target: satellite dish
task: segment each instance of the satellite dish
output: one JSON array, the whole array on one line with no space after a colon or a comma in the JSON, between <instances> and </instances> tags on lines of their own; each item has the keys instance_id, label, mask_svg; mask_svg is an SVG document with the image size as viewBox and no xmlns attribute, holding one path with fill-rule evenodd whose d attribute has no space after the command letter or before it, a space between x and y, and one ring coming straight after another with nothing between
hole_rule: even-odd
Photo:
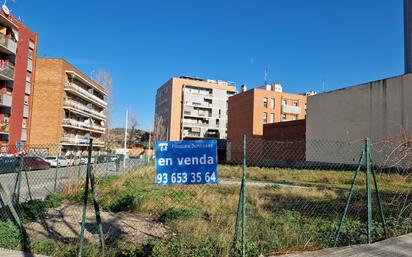
<instances>
[{"instance_id":1,"label":"satellite dish","mask_svg":"<svg viewBox=\"0 0 412 257\"><path fill-rule=\"evenodd\" d=\"M8 7L4 4L2 5L2 9L6 15L9 15L10 13L10 11Z\"/></svg>"}]
</instances>

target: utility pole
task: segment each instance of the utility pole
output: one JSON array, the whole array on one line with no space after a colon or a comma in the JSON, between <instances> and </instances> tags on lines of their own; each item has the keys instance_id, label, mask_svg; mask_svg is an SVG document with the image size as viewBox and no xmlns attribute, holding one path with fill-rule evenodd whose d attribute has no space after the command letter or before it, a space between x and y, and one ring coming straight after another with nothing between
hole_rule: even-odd
<instances>
[{"instance_id":1,"label":"utility pole","mask_svg":"<svg viewBox=\"0 0 412 257\"><path fill-rule=\"evenodd\" d=\"M124 140L124 159L123 163L124 169L125 170L126 163L126 159L127 143L127 136L128 120L128 108L126 108L126 116L125 123Z\"/></svg>"},{"instance_id":2,"label":"utility pole","mask_svg":"<svg viewBox=\"0 0 412 257\"><path fill-rule=\"evenodd\" d=\"M149 128L149 148L148 146L149 149L147 162L151 161L150 160L151 154L151 128Z\"/></svg>"}]
</instances>

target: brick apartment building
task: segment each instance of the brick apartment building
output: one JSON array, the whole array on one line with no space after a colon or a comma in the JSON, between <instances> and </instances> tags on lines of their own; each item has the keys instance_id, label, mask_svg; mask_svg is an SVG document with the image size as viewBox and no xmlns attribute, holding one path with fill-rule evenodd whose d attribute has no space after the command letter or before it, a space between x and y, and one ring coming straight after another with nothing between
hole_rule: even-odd
<instances>
[{"instance_id":1,"label":"brick apartment building","mask_svg":"<svg viewBox=\"0 0 412 257\"><path fill-rule=\"evenodd\" d=\"M37 34L33 32L20 21L3 10L0 10L0 142L2 146L14 146L18 141L23 145L29 143L29 131L31 124L31 110L34 76L33 72L36 66L37 48ZM2 152L7 151L3 148Z\"/></svg>"},{"instance_id":2,"label":"brick apartment building","mask_svg":"<svg viewBox=\"0 0 412 257\"><path fill-rule=\"evenodd\" d=\"M158 140L180 140L190 138L209 138L226 139L227 135L227 116L228 98L236 93L236 86L230 86L228 82L186 77L175 78L174 76L157 90L156 98L155 119L155 134L157 130Z\"/></svg>"},{"instance_id":3,"label":"brick apartment building","mask_svg":"<svg viewBox=\"0 0 412 257\"><path fill-rule=\"evenodd\" d=\"M248 90L242 85L242 92L229 98L228 125L228 140L231 141L241 140L243 135L250 137L263 137L263 125L265 124L288 121L295 120L304 119L306 115L306 110L307 94L296 94L284 93L281 85L275 82L274 84Z\"/></svg>"},{"instance_id":4,"label":"brick apartment building","mask_svg":"<svg viewBox=\"0 0 412 257\"><path fill-rule=\"evenodd\" d=\"M50 152L56 153L57 147L60 153L64 155L79 155L87 149L89 138L94 138L94 151L100 151L104 146L103 137L105 133L106 113L107 103L105 99L106 94L103 88L66 61L62 59L38 58L35 83L36 89L33 98L33 110L30 143L34 145L50 146Z\"/></svg>"},{"instance_id":5,"label":"brick apartment building","mask_svg":"<svg viewBox=\"0 0 412 257\"><path fill-rule=\"evenodd\" d=\"M280 142L293 141L301 141L302 145L297 148L304 149L305 120L307 96L313 93L297 94L284 93L282 87L279 83L272 83L274 84L248 90L242 85L242 92L229 98L228 127L228 138L227 157L228 161L240 162L242 154L242 138L244 134L248 137L247 149L248 163L253 164L260 165L284 146L280 147L269 142L268 140ZM292 145L288 144L288 148L295 147L300 143L296 143ZM271 152L270 156L264 153Z\"/></svg>"}]
</instances>

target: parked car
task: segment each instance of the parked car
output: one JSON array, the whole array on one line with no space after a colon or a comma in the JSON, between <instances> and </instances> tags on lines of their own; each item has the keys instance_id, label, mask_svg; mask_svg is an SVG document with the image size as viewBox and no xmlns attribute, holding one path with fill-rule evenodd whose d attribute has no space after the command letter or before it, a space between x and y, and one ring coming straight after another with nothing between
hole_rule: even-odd
<instances>
[{"instance_id":1,"label":"parked car","mask_svg":"<svg viewBox=\"0 0 412 257\"><path fill-rule=\"evenodd\" d=\"M23 157L23 169L26 170L45 170L50 168L51 167L50 163L39 157L33 156L27 156ZM21 158L22 157L17 157L17 159L19 162L20 164Z\"/></svg>"},{"instance_id":2,"label":"parked car","mask_svg":"<svg viewBox=\"0 0 412 257\"><path fill-rule=\"evenodd\" d=\"M0 158L0 174L10 173L18 171L20 166L20 161L18 158L14 157L3 156L1 157Z\"/></svg>"},{"instance_id":3,"label":"parked car","mask_svg":"<svg viewBox=\"0 0 412 257\"><path fill-rule=\"evenodd\" d=\"M56 166L62 167L66 167L71 165L71 160L67 159L66 157L58 156L49 156L44 159L49 163L50 163L51 167L58 167Z\"/></svg>"},{"instance_id":4,"label":"parked car","mask_svg":"<svg viewBox=\"0 0 412 257\"><path fill-rule=\"evenodd\" d=\"M86 165L88 162L88 158L87 156L85 157L81 157L80 160L80 165ZM94 157L91 157L91 162L93 165L94 161Z\"/></svg>"},{"instance_id":5,"label":"parked car","mask_svg":"<svg viewBox=\"0 0 412 257\"><path fill-rule=\"evenodd\" d=\"M98 157L97 155L96 162L99 163L105 163L113 161L110 159L112 159L111 156L107 155L99 155Z\"/></svg>"},{"instance_id":6,"label":"parked car","mask_svg":"<svg viewBox=\"0 0 412 257\"><path fill-rule=\"evenodd\" d=\"M80 164L80 157L75 157L71 158L68 158L69 162L69 165L72 166L76 166Z\"/></svg>"}]
</instances>

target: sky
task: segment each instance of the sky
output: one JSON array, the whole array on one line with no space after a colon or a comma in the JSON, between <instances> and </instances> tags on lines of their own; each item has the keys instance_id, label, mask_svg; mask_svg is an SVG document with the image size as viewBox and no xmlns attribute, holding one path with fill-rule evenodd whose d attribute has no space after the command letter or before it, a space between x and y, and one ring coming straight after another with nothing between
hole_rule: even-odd
<instances>
[{"instance_id":1,"label":"sky","mask_svg":"<svg viewBox=\"0 0 412 257\"><path fill-rule=\"evenodd\" d=\"M64 58L88 75L99 69L107 69L113 75L113 111L111 127L123 126L125 109L129 108L137 117L140 129L147 129L153 124L154 106L156 89L173 76L189 76L223 80L235 82L239 89L243 83L250 88L263 85L265 69L268 69L268 82L280 82L287 93L301 93L311 90L322 92L402 74L403 70L403 33L402 0L206 0L152 0L148 1L66 0L9 0L7 4L13 15L20 18L29 27L39 35L39 57Z\"/></svg>"}]
</instances>

